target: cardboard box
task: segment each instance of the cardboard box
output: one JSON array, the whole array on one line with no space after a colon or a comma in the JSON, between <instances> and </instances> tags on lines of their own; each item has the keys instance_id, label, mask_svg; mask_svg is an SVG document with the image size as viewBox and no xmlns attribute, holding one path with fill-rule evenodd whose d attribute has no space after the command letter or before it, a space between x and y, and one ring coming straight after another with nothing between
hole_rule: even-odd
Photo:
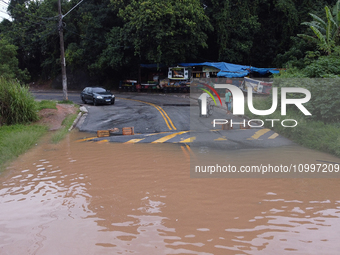
<instances>
[{"instance_id":1,"label":"cardboard box","mask_svg":"<svg viewBox=\"0 0 340 255\"><path fill-rule=\"evenodd\" d=\"M124 127L122 130L122 134L125 135L134 135L134 128L132 127Z\"/></svg>"},{"instance_id":2,"label":"cardboard box","mask_svg":"<svg viewBox=\"0 0 340 255\"><path fill-rule=\"evenodd\" d=\"M97 137L109 137L110 135L110 134L109 130L98 130L97 133Z\"/></svg>"}]
</instances>

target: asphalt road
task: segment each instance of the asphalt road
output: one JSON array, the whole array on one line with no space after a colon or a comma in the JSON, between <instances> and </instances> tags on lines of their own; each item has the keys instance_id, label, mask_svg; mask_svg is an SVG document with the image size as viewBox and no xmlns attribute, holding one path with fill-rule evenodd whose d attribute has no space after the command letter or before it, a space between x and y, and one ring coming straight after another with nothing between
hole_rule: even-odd
<instances>
[{"instance_id":1,"label":"asphalt road","mask_svg":"<svg viewBox=\"0 0 340 255\"><path fill-rule=\"evenodd\" d=\"M115 105L106 105L94 106L91 104L87 104L86 106L88 113L84 121L79 127L80 131L95 132L98 130L106 130L114 128L122 129L124 127L134 127L134 132L142 134L151 134L171 131L173 132L190 130L190 123L189 98L169 95L141 95L135 94L129 95L118 94L116 96Z\"/></svg>"},{"instance_id":2,"label":"asphalt road","mask_svg":"<svg viewBox=\"0 0 340 255\"><path fill-rule=\"evenodd\" d=\"M93 106L93 104L84 104L88 111L82 118L77 126L81 132L86 132L93 133L93 136L87 138L82 141L103 142L136 143L180 143L189 144L194 147L211 147L219 149L235 149L268 148L292 145L291 141L279 135L270 129L260 128L240 129L240 125L234 125L233 130L223 130L221 125L213 126L213 119L231 119L235 122L239 122L248 121L244 117L228 115L224 106L215 107L212 115L208 117L200 117L197 101L193 95L185 94L161 94L129 93L122 93L120 94L115 94L116 98L115 105L105 105ZM34 92L35 99L62 100L62 92ZM97 138L95 133L99 130L106 130L118 127L119 132L113 134L109 137ZM83 105L80 99L79 92L69 92L69 99L75 103ZM135 135L130 136L122 135L122 127L133 127Z\"/></svg>"}]
</instances>

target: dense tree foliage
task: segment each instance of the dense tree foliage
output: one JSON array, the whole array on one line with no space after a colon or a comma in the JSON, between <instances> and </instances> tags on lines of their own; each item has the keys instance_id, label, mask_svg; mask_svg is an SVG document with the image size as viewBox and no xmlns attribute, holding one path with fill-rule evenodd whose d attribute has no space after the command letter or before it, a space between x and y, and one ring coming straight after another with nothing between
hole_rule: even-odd
<instances>
[{"instance_id":1,"label":"dense tree foliage","mask_svg":"<svg viewBox=\"0 0 340 255\"><path fill-rule=\"evenodd\" d=\"M321 26L311 19L311 14L329 24L330 17L324 7L328 5L331 12L337 0L322 0L318 1L306 0L301 1L285 0L161 0L92 0L83 2L63 18L66 62L69 71L81 70L102 81L112 80L120 76L128 76L132 70L136 73L140 63L163 63L168 64L186 61L224 61L237 64L245 64L260 67L282 67L295 66L301 69L319 58L304 58L308 52L317 50L317 44L297 37L297 34L304 34L316 38L309 25ZM27 68L33 80L54 78L60 71L60 57L58 27L58 9L56 0L33 1L29 0L12 0L7 8L12 20L3 20L0 24L0 38L16 46L19 66L22 70ZM80 0L62 0L62 13L66 15ZM336 24L340 18L333 13L332 18ZM310 22L308 27L300 24L304 22Z\"/></svg>"},{"instance_id":2,"label":"dense tree foliage","mask_svg":"<svg viewBox=\"0 0 340 255\"><path fill-rule=\"evenodd\" d=\"M303 22L302 24L309 26L315 35L313 36L302 34L297 35L306 39L314 42L318 45L320 49L324 51L328 54L331 54L332 50L336 44L339 45L340 39L339 41L340 15L340 1L338 1L334 7L332 13L328 6L325 7L326 20L324 20L320 17L314 14L310 13L314 21Z\"/></svg>"},{"instance_id":3,"label":"dense tree foliage","mask_svg":"<svg viewBox=\"0 0 340 255\"><path fill-rule=\"evenodd\" d=\"M157 0L132 0L129 4L119 9L118 16L122 19L124 24L122 29L123 41L125 45L130 46L134 48L134 54L146 61L157 63L171 64L180 61L185 61L187 57L197 55L199 47L207 48L207 35L205 31L212 29L209 20L200 4L199 0L165 0L161 1ZM116 2L112 1L113 5Z\"/></svg>"},{"instance_id":4,"label":"dense tree foliage","mask_svg":"<svg viewBox=\"0 0 340 255\"><path fill-rule=\"evenodd\" d=\"M16 79L16 78L22 81L27 81L28 77L28 73L26 69L23 71L19 69L18 64L18 60L16 56L17 52L16 51L16 46L9 44L6 40L2 39L4 40L0 40L0 76L2 76L2 78L9 79Z\"/></svg>"}]
</instances>

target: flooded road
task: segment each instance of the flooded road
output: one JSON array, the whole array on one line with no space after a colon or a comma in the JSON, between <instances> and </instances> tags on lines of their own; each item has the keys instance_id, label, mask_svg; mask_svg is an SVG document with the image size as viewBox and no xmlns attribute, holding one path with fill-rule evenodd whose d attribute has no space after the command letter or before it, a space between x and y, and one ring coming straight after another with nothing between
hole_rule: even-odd
<instances>
[{"instance_id":1,"label":"flooded road","mask_svg":"<svg viewBox=\"0 0 340 255\"><path fill-rule=\"evenodd\" d=\"M134 144L75 142L85 134L74 132L58 145L51 144L44 142L20 157L0 177L0 254L322 254L338 254L340 249L340 179L222 179L190 178L190 152L187 147L176 144ZM254 152L243 152L248 161L261 163L265 154L258 150ZM281 148L280 153L286 153Z\"/></svg>"}]
</instances>

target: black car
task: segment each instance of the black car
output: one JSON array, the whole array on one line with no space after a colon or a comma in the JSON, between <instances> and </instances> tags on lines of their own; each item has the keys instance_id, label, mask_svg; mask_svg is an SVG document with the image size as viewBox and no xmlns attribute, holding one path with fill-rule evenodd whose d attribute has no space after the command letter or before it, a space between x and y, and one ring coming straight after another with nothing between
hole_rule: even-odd
<instances>
[{"instance_id":1,"label":"black car","mask_svg":"<svg viewBox=\"0 0 340 255\"><path fill-rule=\"evenodd\" d=\"M115 102L115 97L110 91L100 87L86 87L81 93L81 101L82 99L83 103L92 102L95 106L99 104L114 104Z\"/></svg>"}]
</instances>

